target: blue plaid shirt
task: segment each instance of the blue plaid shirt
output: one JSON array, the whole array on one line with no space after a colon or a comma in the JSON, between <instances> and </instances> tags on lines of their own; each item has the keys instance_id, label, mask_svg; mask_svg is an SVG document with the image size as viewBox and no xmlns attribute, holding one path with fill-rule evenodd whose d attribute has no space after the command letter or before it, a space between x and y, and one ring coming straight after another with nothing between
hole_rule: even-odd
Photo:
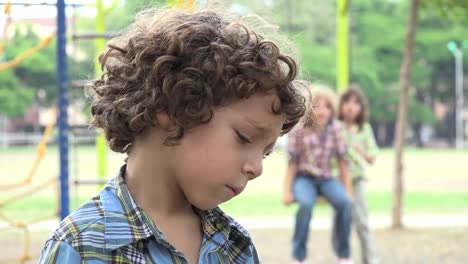
<instances>
[{"instance_id":1,"label":"blue plaid shirt","mask_svg":"<svg viewBox=\"0 0 468 264\"><path fill-rule=\"evenodd\" d=\"M82 263L98 264L105 263L127 263L131 264L146 263L168 264L173 263L188 263L183 254L166 241L161 233L148 215L135 204L129 192L124 179L125 166L123 166L118 175L107 183L101 192L62 221L46 242L39 261L40 264L53 263L65 263L69 264ZM249 235L245 229L218 208L207 211L198 211L201 218L203 230L203 240L198 263L259 263L257 253Z\"/></svg>"}]
</instances>

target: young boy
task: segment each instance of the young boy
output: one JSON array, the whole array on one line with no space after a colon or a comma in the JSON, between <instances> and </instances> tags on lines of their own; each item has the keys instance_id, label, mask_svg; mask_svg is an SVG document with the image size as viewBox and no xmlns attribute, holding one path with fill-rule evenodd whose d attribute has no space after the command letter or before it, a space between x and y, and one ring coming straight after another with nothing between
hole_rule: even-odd
<instances>
[{"instance_id":1,"label":"young boy","mask_svg":"<svg viewBox=\"0 0 468 264\"><path fill-rule=\"evenodd\" d=\"M112 150L128 154L126 163L100 193L65 219L47 241L39 263L259 263L257 253L247 231L219 209L218 205L240 194L249 182L262 174L262 158L271 151L278 136L287 133L298 121L305 111L305 101L293 84L296 73L296 65L293 59L281 53L273 42L266 41L245 26L229 21L214 12L185 13L173 10L151 10L138 15L126 34L110 43L100 59L103 69L103 76L92 84L95 96L92 106L92 125L103 130Z\"/></svg>"}]
</instances>

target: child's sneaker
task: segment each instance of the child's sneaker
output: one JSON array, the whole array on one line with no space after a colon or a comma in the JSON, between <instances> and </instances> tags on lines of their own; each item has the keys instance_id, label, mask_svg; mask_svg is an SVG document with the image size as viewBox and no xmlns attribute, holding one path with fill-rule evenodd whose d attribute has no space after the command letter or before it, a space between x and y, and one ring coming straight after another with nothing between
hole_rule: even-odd
<instances>
[{"instance_id":1,"label":"child's sneaker","mask_svg":"<svg viewBox=\"0 0 468 264\"><path fill-rule=\"evenodd\" d=\"M352 259L350 258L342 258L338 259L338 264L353 264Z\"/></svg>"}]
</instances>

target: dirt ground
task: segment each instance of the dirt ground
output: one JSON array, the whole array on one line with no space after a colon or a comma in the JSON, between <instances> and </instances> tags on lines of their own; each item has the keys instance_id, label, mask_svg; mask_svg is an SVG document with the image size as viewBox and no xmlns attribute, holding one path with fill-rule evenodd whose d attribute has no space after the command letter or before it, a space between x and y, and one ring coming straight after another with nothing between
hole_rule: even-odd
<instances>
[{"instance_id":1,"label":"dirt ground","mask_svg":"<svg viewBox=\"0 0 468 264\"><path fill-rule=\"evenodd\" d=\"M399 231L393 231L385 229L374 231L378 253L381 259L381 264L463 264L468 263L468 227L428 229L410 229ZM291 230L285 229L260 229L258 230L250 230L263 264L281 264L290 262L290 244ZM329 230L312 230L309 242L308 263L319 264L332 264L336 262L331 249ZM10 232L6 233L2 232L0 236L0 264L12 264L21 263L18 258L24 250L24 238L23 233ZM47 234L43 233L31 233L30 253L32 258L28 263L37 263L37 259ZM356 264L360 263L358 242L354 236L352 242L354 259Z\"/></svg>"},{"instance_id":2,"label":"dirt ground","mask_svg":"<svg viewBox=\"0 0 468 264\"><path fill-rule=\"evenodd\" d=\"M459 228L431 229L424 230L422 229L410 229L399 231L394 231L386 229L382 230L376 230L374 233L378 254L382 264L468 264L468 227L461 227ZM293 230L279 229L277 230L253 230L251 233L263 263L289 263L291 247L290 240ZM337 262L332 252L330 238L330 232L327 230L313 230L309 238L308 248L308 263L319 264L332 264ZM359 243L356 236L353 233L352 248L354 262L357 264L361 263L359 253Z\"/></svg>"}]
</instances>

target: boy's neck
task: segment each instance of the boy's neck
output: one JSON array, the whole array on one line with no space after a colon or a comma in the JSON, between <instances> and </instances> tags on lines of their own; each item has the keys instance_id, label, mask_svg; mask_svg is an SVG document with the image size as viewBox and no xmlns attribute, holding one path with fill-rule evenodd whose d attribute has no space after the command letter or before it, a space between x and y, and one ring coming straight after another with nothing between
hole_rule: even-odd
<instances>
[{"instance_id":1,"label":"boy's neck","mask_svg":"<svg viewBox=\"0 0 468 264\"><path fill-rule=\"evenodd\" d=\"M179 216L182 214L193 213L192 205L188 202L174 178L170 170L166 159L167 155L155 152L154 147L140 144L136 141L129 155L127 163L126 175L125 176L127 185L130 192L137 205L152 216L157 215L163 217ZM163 152L162 147L157 148Z\"/></svg>"}]
</instances>

